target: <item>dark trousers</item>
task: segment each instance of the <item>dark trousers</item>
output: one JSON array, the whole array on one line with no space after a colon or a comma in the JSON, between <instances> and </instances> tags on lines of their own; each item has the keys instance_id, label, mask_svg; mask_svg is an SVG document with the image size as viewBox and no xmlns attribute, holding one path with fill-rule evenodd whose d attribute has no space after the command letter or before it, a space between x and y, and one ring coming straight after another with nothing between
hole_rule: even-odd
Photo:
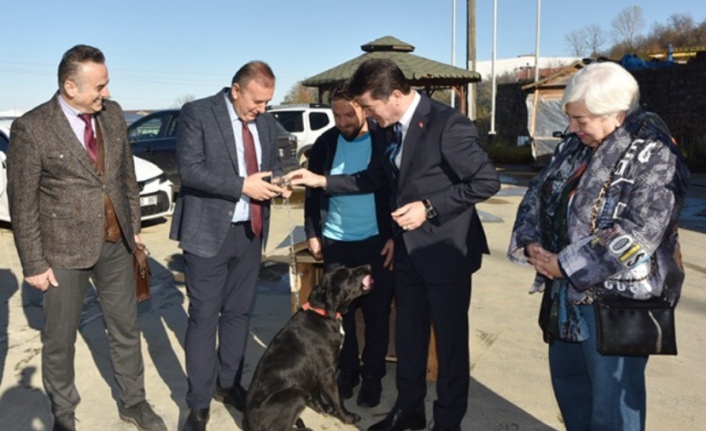
<instances>
[{"instance_id":1,"label":"dark trousers","mask_svg":"<svg viewBox=\"0 0 706 431\"><path fill-rule=\"evenodd\" d=\"M52 413L57 416L73 411L81 400L75 384L74 358L76 337L85 296L89 285L89 278L93 280L108 333L110 356L122 403L127 406L131 406L145 399L144 382L144 370L141 352L140 330L138 326L134 279L131 254L125 242L120 241L116 243L105 242L98 260L92 268L82 269L70 269L52 268L60 286L48 288L44 295L43 306L45 321L43 332L42 366L43 384L52 404Z\"/></svg>"},{"instance_id":2,"label":"dark trousers","mask_svg":"<svg viewBox=\"0 0 706 431\"><path fill-rule=\"evenodd\" d=\"M190 408L208 408L215 392L216 380L221 387L227 388L239 382L255 294L261 256L261 240L253 235L249 223L238 223L231 226L220 250L215 256L206 258L184 251L185 277L189 302L189 317L185 343L186 368L189 386L186 399Z\"/></svg>"},{"instance_id":3,"label":"dark trousers","mask_svg":"<svg viewBox=\"0 0 706 431\"><path fill-rule=\"evenodd\" d=\"M327 272L339 266L354 267L366 264L371 264L374 284L371 292L353 301L343 319L343 325L345 333L344 341L339 361L339 368L348 372L359 373L364 377L381 379L386 374L385 358L388 350L390 309L394 288L394 279L391 271L383 266L384 258L381 254L385 241L379 235L360 241L339 241L323 238L324 271ZM365 344L362 356L362 368L359 361L359 348L356 329L355 313L359 306L362 310L365 324Z\"/></svg>"},{"instance_id":4,"label":"dark trousers","mask_svg":"<svg viewBox=\"0 0 706 431\"><path fill-rule=\"evenodd\" d=\"M438 363L437 397L433 410L435 425L444 428L455 429L459 427L467 408L470 369L469 360L469 329L468 314L471 292L471 276L470 271L453 283L435 284L424 281L416 271L400 235L395 242L395 279L396 313L397 384L398 394L396 407L409 411L424 412L424 400L426 393L426 375L431 323L435 329Z\"/></svg>"}]
</instances>

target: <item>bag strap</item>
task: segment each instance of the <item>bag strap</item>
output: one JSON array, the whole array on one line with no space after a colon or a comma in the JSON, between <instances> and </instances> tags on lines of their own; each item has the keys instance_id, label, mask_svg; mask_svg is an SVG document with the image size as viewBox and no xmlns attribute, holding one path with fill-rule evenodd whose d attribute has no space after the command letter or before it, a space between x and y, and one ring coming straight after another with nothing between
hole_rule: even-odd
<instances>
[{"instance_id":1,"label":"bag strap","mask_svg":"<svg viewBox=\"0 0 706 431\"><path fill-rule=\"evenodd\" d=\"M594 201L590 221L589 234L594 235L598 233L598 221L608 189L613 181L614 176L617 171L618 167L624 159L632 146L632 142L617 161L611 170L608 178L602 187L597 198ZM641 282L647 280L655 274L656 263L654 258L654 254L650 254L650 272L644 276L637 279L618 279L617 281L629 283ZM644 121L640 126L640 131L646 126ZM663 296L666 296L666 292L663 292Z\"/></svg>"}]
</instances>

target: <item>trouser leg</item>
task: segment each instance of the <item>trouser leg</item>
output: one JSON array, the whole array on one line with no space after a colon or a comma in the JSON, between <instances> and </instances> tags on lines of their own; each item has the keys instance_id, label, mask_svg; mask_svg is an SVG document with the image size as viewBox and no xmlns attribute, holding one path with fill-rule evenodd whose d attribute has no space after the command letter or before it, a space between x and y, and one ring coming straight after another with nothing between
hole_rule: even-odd
<instances>
[{"instance_id":1,"label":"trouser leg","mask_svg":"<svg viewBox=\"0 0 706 431\"><path fill-rule=\"evenodd\" d=\"M436 425L443 428L454 429L459 427L467 409L470 372L469 333L469 311L471 291L470 273L463 278L455 282L443 284L434 284L428 288L428 300L431 308L432 318L436 339L436 346L438 362L438 375L436 384L437 394L437 399L434 403L434 420Z\"/></svg>"},{"instance_id":2,"label":"trouser leg","mask_svg":"<svg viewBox=\"0 0 706 431\"><path fill-rule=\"evenodd\" d=\"M361 375L380 380L386 373L386 358L389 344L390 330L390 309L394 291L394 276L392 271L384 266L384 256L379 255L384 244L379 238L372 246L367 247L367 260L372 264L372 275L374 282L372 291L360 298L360 305L362 309L365 325L365 346L363 350Z\"/></svg>"},{"instance_id":3,"label":"trouser leg","mask_svg":"<svg viewBox=\"0 0 706 431\"><path fill-rule=\"evenodd\" d=\"M120 398L125 406L132 406L145 399L144 376L144 368L141 350L141 334L138 321L132 256L126 245L121 241L117 243L106 242L103 247L101 255L93 270L93 279L98 295L108 334L111 360L120 394Z\"/></svg>"},{"instance_id":4,"label":"trouser leg","mask_svg":"<svg viewBox=\"0 0 706 431\"><path fill-rule=\"evenodd\" d=\"M645 429L646 403L646 395L645 372L649 356L604 356L597 352L596 341L595 311L592 305L586 305L580 307L589 327L589 338L581 344L582 349L592 389L592 403L591 430L601 430L640 431Z\"/></svg>"},{"instance_id":5,"label":"trouser leg","mask_svg":"<svg viewBox=\"0 0 706 431\"><path fill-rule=\"evenodd\" d=\"M339 361L339 368L356 374L360 371L364 377L381 378L385 375L385 359L389 342L389 317L394 285L392 271L383 267L384 257L380 255L385 242L378 235L361 241L338 241L327 238L323 239L324 271L328 272L339 266L354 267L366 264L371 265L374 284L371 292L353 301L343 319L345 337ZM359 357L359 348L355 315L358 308L362 309L365 325L365 340L361 367Z\"/></svg>"},{"instance_id":6,"label":"trouser leg","mask_svg":"<svg viewBox=\"0 0 706 431\"><path fill-rule=\"evenodd\" d=\"M414 268L402 240L398 239L395 244L395 255L394 266L395 270L396 338L396 349L397 357L396 380L398 393L396 406L409 412L424 413L424 398L426 394L426 379L428 350L431 327L431 312L427 298L427 289Z\"/></svg>"},{"instance_id":7,"label":"trouser leg","mask_svg":"<svg viewBox=\"0 0 706 431\"><path fill-rule=\"evenodd\" d=\"M51 287L45 292L43 300L43 309L45 320L42 336L42 373L43 385L52 405L52 411L55 416L74 411L80 400L75 381L74 361L76 336L84 299L89 283L89 271L53 268L54 274L58 282L59 287Z\"/></svg>"},{"instance_id":8,"label":"trouser leg","mask_svg":"<svg viewBox=\"0 0 706 431\"><path fill-rule=\"evenodd\" d=\"M251 316L255 301L257 280L261 261L261 239L251 237L253 233L245 231L250 229L248 225L243 225L239 228L231 228L236 230L236 257L230 263L224 291L223 304L218 325L218 362L219 366L218 381L221 387L229 387L240 383Z\"/></svg>"},{"instance_id":9,"label":"trouser leg","mask_svg":"<svg viewBox=\"0 0 706 431\"><path fill-rule=\"evenodd\" d=\"M213 257L205 258L185 251L184 255L187 292L189 299L189 317L185 345L187 376L189 384L187 395L188 407L201 409L209 407L214 394L217 374L222 386L227 387L232 384L240 366L247 334L247 323L252 305L260 256L260 240L253 237L248 223L231 226L219 253ZM243 279L238 279L238 274L243 275ZM245 272L236 272L240 268ZM216 341L218 336L218 348Z\"/></svg>"}]
</instances>

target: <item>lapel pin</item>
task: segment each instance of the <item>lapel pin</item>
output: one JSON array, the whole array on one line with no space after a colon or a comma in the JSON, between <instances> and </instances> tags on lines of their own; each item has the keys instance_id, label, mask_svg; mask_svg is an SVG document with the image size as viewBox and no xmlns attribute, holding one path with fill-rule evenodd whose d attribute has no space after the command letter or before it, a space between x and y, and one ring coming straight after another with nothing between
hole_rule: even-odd
<instances>
[{"instance_id":1,"label":"lapel pin","mask_svg":"<svg viewBox=\"0 0 706 431\"><path fill-rule=\"evenodd\" d=\"M420 128L423 128L424 126L424 124L421 120L418 124Z\"/></svg>"}]
</instances>

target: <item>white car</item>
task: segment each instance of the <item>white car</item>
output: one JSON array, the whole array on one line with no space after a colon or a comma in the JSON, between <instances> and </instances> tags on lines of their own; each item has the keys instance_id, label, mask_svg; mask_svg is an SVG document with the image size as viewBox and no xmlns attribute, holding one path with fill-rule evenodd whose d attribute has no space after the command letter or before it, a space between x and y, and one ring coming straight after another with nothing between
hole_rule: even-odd
<instances>
[{"instance_id":1,"label":"white car","mask_svg":"<svg viewBox=\"0 0 706 431\"><path fill-rule=\"evenodd\" d=\"M310 150L317 138L327 130L335 126L334 116L331 109L328 105L316 104L292 104L290 105L268 106L268 110L282 125L286 130L297 137L297 159L302 166L306 166Z\"/></svg>"},{"instance_id":2,"label":"white car","mask_svg":"<svg viewBox=\"0 0 706 431\"><path fill-rule=\"evenodd\" d=\"M133 156L137 180L140 192L141 220L143 221L171 215L173 211L173 186L161 169L150 162ZM0 118L0 221L10 222L9 206L6 191L7 176L6 167L6 153L8 146L11 122L16 118Z\"/></svg>"}]
</instances>

